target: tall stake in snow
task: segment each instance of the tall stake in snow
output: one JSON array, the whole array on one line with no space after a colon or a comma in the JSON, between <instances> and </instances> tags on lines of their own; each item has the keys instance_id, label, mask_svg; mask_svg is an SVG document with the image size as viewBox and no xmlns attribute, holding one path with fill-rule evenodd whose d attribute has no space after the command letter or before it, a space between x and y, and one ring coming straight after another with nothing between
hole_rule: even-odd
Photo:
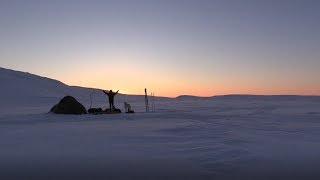
<instances>
[{"instance_id":1,"label":"tall stake in snow","mask_svg":"<svg viewBox=\"0 0 320 180\"><path fill-rule=\"evenodd\" d=\"M145 100L146 112L149 112L149 108L148 99L147 90L145 87Z\"/></svg>"},{"instance_id":2,"label":"tall stake in snow","mask_svg":"<svg viewBox=\"0 0 320 180\"><path fill-rule=\"evenodd\" d=\"M151 104L152 102L151 107L151 111L154 112L155 112L155 96L153 91L151 94Z\"/></svg>"},{"instance_id":3,"label":"tall stake in snow","mask_svg":"<svg viewBox=\"0 0 320 180\"><path fill-rule=\"evenodd\" d=\"M153 92L151 92L151 112L155 111L153 109L153 103L154 99L153 101L154 96L153 98Z\"/></svg>"},{"instance_id":4,"label":"tall stake in snow","mask_svg":"<svg viewBox=\"0 0 320 180\"><path fill-rule=\"evenodd\" d=\"M153 92L153 102L152 107L153 105L152 109L153 107L153 112L155 112L155 94Z\"/></svg>"}]
</instances>

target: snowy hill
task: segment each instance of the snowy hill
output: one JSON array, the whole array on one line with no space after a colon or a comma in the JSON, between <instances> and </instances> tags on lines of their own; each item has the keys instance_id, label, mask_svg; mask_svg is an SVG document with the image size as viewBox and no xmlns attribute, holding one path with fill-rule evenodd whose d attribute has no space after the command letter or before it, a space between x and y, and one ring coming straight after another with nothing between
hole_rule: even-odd
<instances>
[{"instance_id":1,"label":"snowy hill","mask_svg":"<svg viewBox=\"0 0 320 180\"><path fill-rule=\"evenodd\" d=\"M2 98L5 97L9 98L10 97L33 97L31 96L51 97L56 96L62 93L68 89L68 86L59 81L43 77L38 76L28 73L1 68L0 69L0 75L1 93Z\"/></svg>"},{"instance_id":2,"label":"snowy hill","mask_svg":"<svg viewBox=\"0 0 320 180\"><path fill-rule=\"evenodd\" d=\"M44 112L49 110L51 106L58 102L61 98L67 95L71 95L77 99L89 109L91 103L90 96L92 97L92 106L97 107L106 106L106 98L100 89L86 88L85 87L69 86L57 80L52 79L45 77L43 77L25 72L10 70L11 69L0 68L0 82L1 86L0 93L0 105L1 109L0 112L12 114L10 112L19 110L19 112L31 112L33 108L38 110L32 112ZM122 102L127 101L131 103L142 102L144 101L144 96L136 95L127 95L119 94L116 99L116 104L118 104L118 107L122 107ZM162 98L158 97L157 100L164 100L169 98ZM144 105L140 103L139 105Z\"/></svg>"}]
</instances>

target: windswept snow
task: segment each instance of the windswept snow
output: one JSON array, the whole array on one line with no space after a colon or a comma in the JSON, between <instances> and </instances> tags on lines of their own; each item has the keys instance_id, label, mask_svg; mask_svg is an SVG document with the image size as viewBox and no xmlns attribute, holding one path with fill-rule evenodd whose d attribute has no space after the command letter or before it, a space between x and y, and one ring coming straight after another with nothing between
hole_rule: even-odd
<instances>
[{"instance_id":1,"label":"windswept snow","mask_svg":"<svg viewBox=\"0 0 320 180\"><path fill-rule=\"evenodd\" d=\"M258 96L231 96L201 99L192 98L164 99L156 101L157 109L156 113L143 113L143 98L131 99L133 106L139 113L133 114L93 115L58 115L47 113L50 108L64 94L49 83L40 85L36 83L32 86L42 90L36 90L32 97L23 91L18 95L10 88L25 86L32 89L29 85L18 80L21 84L12 84L1 90L3 100L0 109L0 179L215 179L320 179L320 102L319 97L279 96L272 97ZM5 78L1 77L1 84L12 78L10 74ZM79 92L75 89L69 92L80 95L84 88L80 88ZM72 87L56 82L64 90ZM79 98L88 107L89 100ZM120 97L117 104L121 105L124 99ZM102 98L99 103L103 104L106 99Z\"/></svg>"}]
</instances>

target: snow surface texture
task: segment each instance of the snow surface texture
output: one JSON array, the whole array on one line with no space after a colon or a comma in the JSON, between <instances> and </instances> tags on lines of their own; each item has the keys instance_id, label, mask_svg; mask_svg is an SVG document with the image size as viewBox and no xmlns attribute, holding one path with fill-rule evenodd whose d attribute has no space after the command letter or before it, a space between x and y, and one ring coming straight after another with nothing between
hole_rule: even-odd
<instances>
[{"instance_id":1,"label":"snow surface texture","mask_svg":"<svg viewBox=\"0 0 320 180\"><path fill-rule=\"evenodd\" d=\"M74 95L87 107L91 105L88 97L92 89L76 87L70 87L57 81L23 73L0 69L1 96L0 127L0 179L320 179L320 97L280 96L230 96L211 98L198 98L181 97L177 99L160 98L156 101L157 109L156 113L143 113L143 96L120 96L116 99L120 107L125 99L132 103L134 109L139 112L135 114L96 115L59 115L47 113L51 107L62 97L67 94ZM99 90L95 90L97 95L95 102L97 106L105 104L106 100Z\"/></svg>"}]
</instances>

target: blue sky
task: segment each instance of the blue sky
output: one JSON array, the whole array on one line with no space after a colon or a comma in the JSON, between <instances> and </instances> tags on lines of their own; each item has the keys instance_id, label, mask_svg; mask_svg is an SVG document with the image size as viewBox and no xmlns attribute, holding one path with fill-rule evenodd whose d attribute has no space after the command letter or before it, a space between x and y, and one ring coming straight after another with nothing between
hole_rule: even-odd
<instances>
[{"instance_id":1,"label":"blue sky","mask_svg":"<svg viewBox=\"0 0 320 180\"><path fill-rule=\"evenodd\" d=\"M207 95L240 93L253 94L320 94L320 70L320 1L314 0L176 0L117 0L113 1L93 0L30 0L26 1L0 0L0 66L29 72L58 79L68 84L94 87L119 89L124 92L138 94L143 93L144 86L152 89L160 95L171 96L182 94Z\"/></svg>"}]
</instances>

